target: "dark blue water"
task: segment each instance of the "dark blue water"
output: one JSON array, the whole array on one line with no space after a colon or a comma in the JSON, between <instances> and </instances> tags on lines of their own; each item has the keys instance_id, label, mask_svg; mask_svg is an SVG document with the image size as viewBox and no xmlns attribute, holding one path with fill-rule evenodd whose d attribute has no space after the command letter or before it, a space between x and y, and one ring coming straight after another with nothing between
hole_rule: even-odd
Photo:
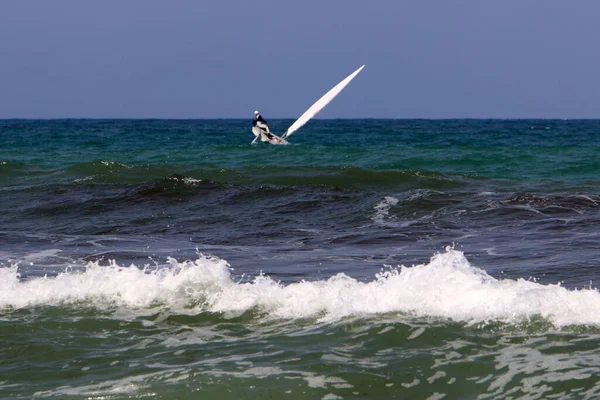
<instances>
[{"instance_id":1,"label":"dark blue water","mask_svg":"<svg viewBox=\"0 0 600 400\"><path fill-rule=\"evenodd\" d=\"M114 398L280 397L309 398L426 398L432 396L498 398L509 396L592 398L598 386L597 333L600 322L600 297L595 288L599 276L600 120L316 120L290 137L290 145L249 144L254 137L246 120L0 120L0 299L0 391L5 397ZM270 121L273 132L282 133L292 121Z\"/></svg>"}]
</instances>

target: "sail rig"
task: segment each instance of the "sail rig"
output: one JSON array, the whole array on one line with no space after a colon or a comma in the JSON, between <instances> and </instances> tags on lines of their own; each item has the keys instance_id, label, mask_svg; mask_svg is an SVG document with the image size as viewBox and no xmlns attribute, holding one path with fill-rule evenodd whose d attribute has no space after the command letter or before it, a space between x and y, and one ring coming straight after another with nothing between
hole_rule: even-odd
<instances>
[{"instance_id":1,"label":"sail rig","mask_svg":"<svg viewBox=\"0 0 600 400\"><path fill-rule=\"evenodd\" d=\"M299 129L304 125L319 112L341 92L350 82L366 65L362 65L362 66L349 75L326 93L309 108L290 126L282 137L284 139L288 137Z\"/></svg>"}]
</instances>

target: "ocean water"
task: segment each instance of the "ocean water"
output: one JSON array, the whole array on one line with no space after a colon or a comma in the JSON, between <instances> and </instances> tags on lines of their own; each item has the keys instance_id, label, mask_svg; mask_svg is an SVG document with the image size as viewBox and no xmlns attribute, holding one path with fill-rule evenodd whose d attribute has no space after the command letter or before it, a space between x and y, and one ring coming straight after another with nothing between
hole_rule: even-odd
<instances>
[{"instance_id":1,"label":"ocean water","mask_svg":"<svg viewBox=\"0 0 600 400\"><path fill-rule=\"evenodd\" d=\"M290 145L252 144L249 120L4 120L0 122L0 398L113 399L251 399L477 399L536 398L591 399L600 397L600 268L600 120L315 120L290 137ZM292 120L272 120L272 131L282 133Z\"/></svg>"}]
</instances>

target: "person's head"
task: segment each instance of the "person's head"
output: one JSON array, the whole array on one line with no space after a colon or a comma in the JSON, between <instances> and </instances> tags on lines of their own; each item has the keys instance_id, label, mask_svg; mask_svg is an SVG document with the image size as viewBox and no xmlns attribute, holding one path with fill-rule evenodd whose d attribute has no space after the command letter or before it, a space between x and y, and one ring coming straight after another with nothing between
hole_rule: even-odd
<instances>
[{"instance_id":1,"label":"person's head","mask_svg":"<svg viewBox=\"0 0 600 400\"><path fill-rule=\"evenodd\" d=\"M255 118L256 117L258 117L260 113L259 112L257 109L256 111L254 111Z\"/></svg>"}]
</instances>

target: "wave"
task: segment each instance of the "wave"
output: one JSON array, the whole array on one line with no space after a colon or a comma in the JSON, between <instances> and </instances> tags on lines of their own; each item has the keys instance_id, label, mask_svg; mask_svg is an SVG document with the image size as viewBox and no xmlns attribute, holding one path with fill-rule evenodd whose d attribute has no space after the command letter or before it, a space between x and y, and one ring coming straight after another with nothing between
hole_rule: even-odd
<instances>
[{"instance_id":1,"label":"wave","mask_svg":"<svg viewBox=\"0 0 600 400\"><path fill-rule=\"evenodd\" d=\"M459 188L469 184L488 180L488 178L471 175L451 174L415 169L374 169L347 165L314 167L310 166L276 167L265 165L258 165L239 167L224 167L208 165L153 164L139 165L107 160L79 163L58 169L35 167L38 186L46 186L54 183L63 184L148 183L173 176L182 177L190 181L205 180L237 185L325 186L355 190L383 188L395 188L404 189L419 188L444 189ZM9 163L0 167L7 171L6 177L20 178L24 172L30 173L31 166Z\"/></svg>"},{"instance_id":2,"label":"wave","mask_svg":"<svg viewBox=\"0 0 600 400\"><path fill-rule=\"evenodd\" d=\"M0 176L3 180L7 180L11 177L19 177L40 171L44 172L39 167L25 164L18 162L3 160L0 159L0 170L1 174Z\"/></svg>"},{"instance_id":3,"label":"wave","mask_svg":"<svg viewBox=\"0 0 600 400\"><path fill-rule=\"evenodd\" d=\"M123 315L123 309L138 315L156 312L157 308L180 314L218 313L227 318L253 313L267 319L298 319L315 318L323 322L330 322L353 316L365 316L389 313L403 313L419 317L434 317L473 324L491 321L513 324L520 324L541 317L556 327L600 324L600 293L594 289L569 290L558 284L543 285L531 280L495 279L482 270L471 265L462 252L448 247L445 252L433 255L429 263L413 266L386 267L369 282L361 282L343 273L337 274L325 280L301 281L284 285L263 274L249 279L237 277L226 260L201 254L196 260L180 261L170 258L167 265L159 267L120 266L114 261L107 265L91 262L81 271L67 270L53 278L35 278L23 281L19 279L18 266L0 269L0 308L5 310L47 306L95 307L108 310L121 310L113 315Z\"/></svg>"},{"instance_id":4,"label":"wave","mask_svg":"<svg viewBox=\"0 0 600 400\"><path fill-rule=\"evenodd\" d=\"M23 182L33 186L85 184L146 184L174 176L186 179L190 182L201 180L236 185L320 186L352 190L405 190L420 189L446 191L485 187L486 190L513 191L520 187L532 189L532 182L510 179L498 179L476 174L443 172L444 168L429 170L425 169L396 167L387 168L346 165L302 166L271 166L267 160L257 159L253 164L241 166L220 166L208 164L136 164L110 160L101 160L78 163L59 168L53 168L0 161L0 168L3 172L3 179L14 187ZM598 181L563 181L541 180L533 183L533 189L548 192L597 192Z\"/></svg>"},{"instance_id":5,"label":"wave","mask_svg":"<svg viewBox=\"0 0 600 400\"><path fill-rule=\"evenodd\" d=\"M407 190L426 187L439 190L465 187L470 184L473 180L484 179L468 175L450 174L412 169L406 170L371 169L349 166L329 167L294 167L283 170L274 171L270 170L264 171L262 179L267 183L283 185L319 185L354 190L376 190L380 189Z\"/></svg>"}]
</instances>

